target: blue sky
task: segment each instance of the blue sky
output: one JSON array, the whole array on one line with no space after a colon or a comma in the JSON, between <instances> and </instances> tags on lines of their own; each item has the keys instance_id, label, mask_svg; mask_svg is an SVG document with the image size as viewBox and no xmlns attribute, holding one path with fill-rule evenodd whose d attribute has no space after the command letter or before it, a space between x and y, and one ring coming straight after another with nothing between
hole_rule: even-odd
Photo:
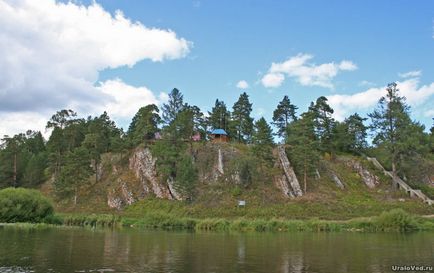
<instances>
[{"instance_id":1,"label":"blue sky","mask_svg":"<svg viewBox=\"0 0 434 273\"><path fill-rule=\"evenodd\" d=\"M89 13L79 13L93 5L116 20L116 11L121 10L124 19L149 29L154 28L176 34L176 45L163 53L157 61L151 53L143 55L132 53L127 56L118 56L120 52L138 52L140 48L129 48L136 41L126 34L120 38L131 42L118 48L116 40L102 37L107 44L113 43L112 51L95 60L84 52L89 44L90 52L105 51L105 43L99 44L73 37L71 41L83 47L83 51L68 49L67 53L47 56L57 62L56 71L62 71L62 64L68 65L75 60L64 56L75 55L85 68L79 73L75 67L72 74L77 76L67 81L58 80L57 90L46 94L35 87L34 94L43 93L41 107L27 112L17 101L0 104L0 116L35 115L34 125L57 109L72 106L84 115L94 113L95 109L106 109L123 126L127 125L135 109L125 112L125 108L137 108L139 104L129 104L126 98L117 100L115 92L123 92L122 87L133 92L148 92L145 97L130 95L136 101L162 103L172 88L177 87L185 95L185 101L210 111L216 98L223 99L230 108L242 92L247 92L253 104L253 117L264 115L269 121L278 102L286 95L300 108L299 113L306 110L308 104L320 96L327 96L336 111L336 118L341 119L356 111L363 114L372 111L388 82L397 81L413 110L413 116L431 128L434 108L434 1L192 1L126 1L100 0L95 3L91 1L75 1L64 6L49 0L44 0L44 17L52 17L52 22L69 27L52 30L63 34L75 26L57 17L67 11L81 18L79 23L92 25L98 33L118 34L105 25L99 31L95 24L105 19ZM7 5L36 13L34 4L10 4L15 1L0 0L0 10L11 27L0 29L10 36L15 35L10 29L30 27L17 19L17 13L7 9ZM33 48L32 36L38 41L48 39L44 44L59 45L41 31L29 29L24 37L8 37L31 51L46 54L47 47ZM11 100L12 93L31 92L20 88L0 90L0 99ZM16 131L18 126L5 122L0 128L2 134ZM74 93L78 88L69 84L80 79L87 79L82 85L86 91ZM32 90L35 76L26 70L24 80ZM105 93L96 107L90 102L98 100L98 91ZM247 82L249 88L241 89L236 86L241 81ZM138 31L135 36L143 35L143 41L154 37ZM168 40L161 39L155 46L165 47ZM16 86L17 79L6 79L10 86ZM122 30L125 34L134 27L130 25ZM39 79L53 74L40 72ZM43 64L47 61L36 60L32 65ZM13 66L10 61L4 61L6 68ZM59 97L60 89L69 90ZM90 57L94 65L85 64ZM57 46L55 51L62 50L63 46ZM268 74L271 81L263 81ZM91 84L99 90L93 92ZM21 66L29 65L27 59ZM85 25L76 32L86 29Z\"/></svg>"}]
</instances>

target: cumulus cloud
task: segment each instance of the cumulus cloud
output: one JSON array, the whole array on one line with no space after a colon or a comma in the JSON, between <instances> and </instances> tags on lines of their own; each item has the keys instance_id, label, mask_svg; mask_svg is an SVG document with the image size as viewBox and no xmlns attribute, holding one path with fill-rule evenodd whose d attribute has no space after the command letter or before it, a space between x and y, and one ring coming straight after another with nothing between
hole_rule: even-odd
<instances>
[{"instance_id":1,"label":"cumulus cloud","mask_svg":"<svg viewBox=\"0 0 434 273\"><path fill-rule=\"evenodd\" d=\"M344 60L339 63L333 63L335 62L320 64L318 65L308 62L313 59L313 55L299 53L301 54L296 55L281 63L273 63L267 73L262 79L261 81L264 87L271 88L279 87L285 79L285 76L289 78L294 78L300 84L306 86L319 86L327 88L333 88L332 79L337 76L338 73L342 71L352 71L357 69L357 65L348 60Z\"/></svg>"},{"instance_id":2,"label":"cumulus cloud","mask_svg":"<svg viewBox=\"0 0 434 273\"><path fill-rule=\"evenodd\" d=\"M434 118L434 109L430 109L430 110L425 111L424 116L430 118Z\"/></svg>"},{"instance_id":3,"label":"cumulus cloud","mask_svg":"<svg viewBox=\"0 0 434 273\"><path fill-rule=\"evenodd\" d=\"M78 111L89 112L93 109L109 107L122 117L127 111L120 106L126 103L125 98L155 102L156 98L151 96L152 92L144 87L137 88L129 86L119 80L111 80L104 83L96 84L101 70L126 66L131 67L138 62L145 59L155 62L182 58L189 53L192 43L180 37L172 30L146 27L139 22L133 22L119 11L112 15L95 2L87 6L81 5L74 2L62 3L51 0L34 1L30 0L0 0L0 66L2 71L0 75L0 111L2 117L11 117L15 115L36 116L41 113L53 112L58 109L70 107ZM7 132L6 123L2 121L1 133ZM132 89L137 91L133 96ZM23 126L20 131L27 127Z\"/></svg>"},{"instance_id":4,"label":"cumulus cloud","mask_svg":"<svg viewBox=\"0 0 434 273\"><path fill-rule=\"evenodd\" d=\"M373 108L382 96L386 95L386 86L375 88L370 88L364 91L349 95L343 94L339 94L327 96L329 103L335 111L335 118L342 121L347 115L357 111L361 111ZM400 90L400 95L406 97L408 104L413 107L429 102L430 98L434 95L434 83L420 86L418 78L412 78L397 83Z\"/></svg>"},{"instance_id":5,"label":"cumulus cloud","mask_svg":"<svg viewBox=\"0 0 434 273\"><path fill-rule=\"evenodd\" d=\"M267 73L261 80L261 81L264 87L271 88L275 88L281 86L285 78L283 74L279 73Z\"/></svg>"},{"instance_id":6,"label":"cumulus cloud","mask_svg":"<svg viewBox=\"0 0 434 273\"><path fill-rule=\"evenodd\" d=\"M242 89L247 89L249 86L250 85L246 82L248 81L242 80L238 82L236 86L237 88Z\"/></svg>"},{"instance_id":7,"label":"cumulus cloud","mask_svg":"<svg viewBox=\"0 0 434 273\"><path fill-rule=\"evenodd\" d=\"M158 104L160 102L151 90L143 86L139 87L135 87L127 84L118 78L114 80L109 80L101 83L97 88L104 94L114 99L96 108L95 114L97 114L106 111L112 115L119 118L128 118L134 115L140 107L150 104ZM159 97L164 99L166 93L161 93Z\"/></svg>"},{"instance_id":8,"label":"cumulus cloud","mask_svg":"<svg viewBox=\"0 0 434 273\"><path fill-rule=\"evenodd\" d=\"M10 113L0 112L0 138L3 138L4 135L8 135L11 136L18 133L22 133L28 130L36 130L34 131L40 130L46 136L44 129L47 122L49 116L32 112L24 112Z\"/></svg>"},{"instance_id":9,"label":"cumulus cloud","mask_svg":"<svg viewBox=\"0 0 434 273\"><path fill-rule=\"evenodd\" d=\"M420 77L422 75L422 71L420 70L416 70L418 71L411 71L404 73L399 73L398 75L403 78L407 78Z\"/></svg>"}]
</instances>

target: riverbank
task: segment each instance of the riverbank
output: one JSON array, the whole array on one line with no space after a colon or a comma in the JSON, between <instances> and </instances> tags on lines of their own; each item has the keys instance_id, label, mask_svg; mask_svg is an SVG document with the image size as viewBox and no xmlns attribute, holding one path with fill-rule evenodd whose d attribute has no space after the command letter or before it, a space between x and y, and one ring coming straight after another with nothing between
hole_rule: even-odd
<instances>
[{"instance_id":1,"label":"riverbank","mask_svg":"<svg viewBox=\"0 0 434 273\"><path fill-rule=\"evenodd\" d=\"M423 231L434 231L434 219L411 215L400 209L395 209L381 214L379 216L356 218L348 220L321 220L317 218L302 220L281 219L277 218L263 219L259 218L255 219L239 218L232 219L216 218L205 218L203 219L184 217L179 218L169 214L157 213L149 213L141 217L130 217L118 215L106 214L92 214L88 215L80 214L63 214L59 215L64 225L75 226L108 227L128 227L144 229L180 230L203 231L233 231L246 232L250 231L263 232L295 232L299 231L318 232L344 231L361 232L384 232L393 231L400 232Z\"/></svg>"}]
</instances>

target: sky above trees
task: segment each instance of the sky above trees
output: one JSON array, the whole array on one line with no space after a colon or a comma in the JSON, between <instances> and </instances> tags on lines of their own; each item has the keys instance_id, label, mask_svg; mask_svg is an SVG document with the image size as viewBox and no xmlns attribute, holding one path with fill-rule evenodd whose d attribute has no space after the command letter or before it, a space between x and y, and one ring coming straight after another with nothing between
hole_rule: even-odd
<instances>
[{"instance_id":1,"label":"sky above trees","mask_svg":"<svg viewBox=\"0 0 434 273\"><path fill-rule=\"evenodd\" d=\"M0 0L0 135L10 135L30 129L43 131L47 120L56 110L72 108L82 116L97 115L106 110L119 125L126 129L140 107L153 103L160 105L167 101L168 93L176 86L184 95L186 101L198 106L205 112L211 110L217 98L232 106L242 92L247 92L253 105L251 114L257 119L263 116L270 121L277 104L286 94L299 109L299 113L306 111L310 102L324 95L334 110L334 117L341 120L357 111L364 116L373 109L380 97L386 94L385 88L392 80L397 82L401 94L412 108L412 117L431 127L434 114L434 17L434 3L430 1L369 1L358 4L345 1L156 1L82 1L24 0L20 1Z\"/></svg>"}]
</instances>

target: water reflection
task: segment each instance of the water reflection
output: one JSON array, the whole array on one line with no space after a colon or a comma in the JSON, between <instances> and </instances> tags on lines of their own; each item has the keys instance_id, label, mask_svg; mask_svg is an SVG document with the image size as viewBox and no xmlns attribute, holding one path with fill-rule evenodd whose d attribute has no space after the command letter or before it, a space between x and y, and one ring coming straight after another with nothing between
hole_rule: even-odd
<instances>
[{"instance_id":1,"label":"water reflection","mask_svg":"<svg viewBox=\"0 0 434 273\"><path fill-rule=\"evenodd\" d=\"M279 234L267 233L237 234L210 233L166 232L127 230L116 231L110 230L60 229L34 230L25 230L13 228L2 228L0 232L0 272L156 272L280 272L284 273L321 272L390 272L391 265L403 264L432 265L434 256L434 233L417 233L408 235L396 234L308 233Z\"/></svg>"}]
</instances>

